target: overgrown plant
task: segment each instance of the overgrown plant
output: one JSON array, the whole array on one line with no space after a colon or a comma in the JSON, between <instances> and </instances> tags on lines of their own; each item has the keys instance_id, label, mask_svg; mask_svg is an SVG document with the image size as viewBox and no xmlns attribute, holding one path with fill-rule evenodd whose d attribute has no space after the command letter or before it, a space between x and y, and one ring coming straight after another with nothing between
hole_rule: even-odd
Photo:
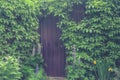
<instances>
[{"instance_id":1,"label":"overgrown plant","mask_svg":"<svg viewBox=\"0 0 120 80\"><path fill-rule=\"evenodd\" d=\"M0 56L0 80L19 80L21 78L22 74L20 71L20 66L19 62L17 58L12 56Z\"/></svg>"},{"instance_id":2,"label":"overgrown plant","mask_svg":"<svg viewBox=\"0 0 120 80\"><path fill-rule=\"evenodd\" d=\"M42 68L41 67L37 73L33 72L32 73L28 80L46 80L46 77Z\"/></svg>"},{"instance_id":3,"label":"overgrown plant","mask_svg":"<svg viewBox=\"0 0 120 80\"><path fill-rule=\"evenodd\" d=\"M93 69L92 62L95 58L99 59L99 56L104 57L108 57L108 61L109 59L113 65L120 56L120 26L120 11L120 5L119 7L120 1L118 0L60 0L62 1L56 0L35 0L37 1L29 0L1 0L0 3L0 54L4 54L8 53L20 57L21 63L25 68L25 60L26 62L32 53L32 50L33 46L38 44L39 40L39 34L37 33L38 25L38 19L37 17L41 18L51 14L57 17L59 17L59 21L58 26L61 30L62 34L61 39L64 43L64 45L66 49L66 56L67 54L66 63L67 63L66 67L67 79L70 80L95 80L95 76L93 73ZM84 11L85 16L82 20L76 23L71 17L72 7L76 5L81 5L83 4L85 8L85 13ZM72 54L73 50L72 46L76 44L76 57L74 58ZM26 67L30 66L28 64ZM25 75L24 72L23 75ZM38 3L40 4L35 4ZM40 16L35 16L38 15Z\"/></svg>"},{"instance_id":4,"label":"overgrown plant","mask_svg":"<svg viewBox=\"0 0 120 80\"><path fill-rule=\"evenodd\" d=\"M84 80L95 80L95 76L93 73L93 69L91 63L96 57L96 59L100 59L99 57L103 58L108 58L108 61L111 61L111 65L114 65L116 59L117 60L120 56L120 34L120 18L119 11L120 9L118 3L119 5L120 1L118 0L117 1L111 0L108 1L104 0L87 0L85 1L84 1L86 10L84 14L86 15L83 20L82 20L78 23L72 20L70 16L67 18L61 20L59 24L60 27L62 31L62 35L61 38L64 42L64 44L67 50L67 63L68 61L67 70L68 73L67 78L69 80L75 80L79 79ZM72 46L75 45L76 45L76 58L74 59L72 55L73 51L72 50ZM79 59L81 61L78 63ZM75 69L73 67L74 65ZM78 5L80 5L79 3Z\"/></svg>"},{"instance_id":5,"label":"overgrown plant","mask_svg":"<svg viewBox=\"0 0 120 80\"><path fill-rule=\"evenodd\" d=\"M120 80L120 68L116 68L112 70L116 73L115 74L114 80Z\"/></svg>"},{"instance_id":6,"label":"overgrown plant","mask_svg":"<svg viewBox=\"0 0 120 80\"><path fill-rule=\"evenodd\" d=\"M7 54L17 56L15 57L19 58L19 62L21 66L20 69L21 67L20 71L22 72L22 78L21 80L27 80L28 76L29 78L32 73L29 73L29 70L34 70L35 68L34 66L30 66L32 65L26 62L29 62L33 60L29 59L32 54L32 50L34 46L36 46L39 42L39 38L40 36L37 31L39 27L38 15L41 15L39 4L38 5L39 0L34 0L36 1L30 0L0 0L0 55L2 55L6 56ZM38 63L41 67L42 64L40 64L37 62L38 58L36 57L39 57L40 63L41 63L41 57L39 56L35 56L34 57L36 60L32 63L34 64ZM26 66L27 68L31 67L29 68L31 69L25 70ZM43 69L42 68L42 67L39 68ZM23 78L24 75L24 79Z\"/></svg>"},{"instance_id":7,"label":"overgrown plant","mask_svg":"<svg viewBox=\"0 0 120 80\"><path fill-rule=\"evenodd\" d=\"M28 59L27 58L26 63L25 61L22 67L23 71L22 69L22 73L25 75L22 76L22 80L45 80L46 79L45 75L46 76L43 69L43 59L41 55L37 53L38 54L33 55L35 56L31 55L30 55Z\"/></svg>"},{"instance_id":8,"label":"overgrown plant","mask_svg":"<svg viewBox=\"0 0 120 80\"><path fill-rule=\"evenodd\" d=\"M96 80L114 80L110 78L114 77L111 75L113 71L113 69L111 65L110 61L109 61L105 59L102 59L98 60L94 60L93 62L94 66L93 64L94 69L94 73L95 73Z\"/></svg>"}]
</instances>

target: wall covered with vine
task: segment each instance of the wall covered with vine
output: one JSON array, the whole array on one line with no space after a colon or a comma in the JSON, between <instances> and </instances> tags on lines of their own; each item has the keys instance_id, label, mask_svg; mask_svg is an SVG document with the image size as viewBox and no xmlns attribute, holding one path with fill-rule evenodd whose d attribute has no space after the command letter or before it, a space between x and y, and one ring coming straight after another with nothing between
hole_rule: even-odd
<instances>
[{"instance_id":1,"label":"wall covered with vine","mask_svg":"<svg viewBox=\"0 0 120 80\"><path fill-rule=\"evenodd\" d=\"M52 0L48 2L45 2L43 8L48 13L45 15L52 14L55 16L59 17L60 21L58 22L58 26L61 30L62 32L61 39L64 43L64 45L66 49L67 59L66 58L67 66L66 64L67 78L69 80L94 80L99 78L100 80L101 75L98 74L100 73L95 74L101 69L97 68L98 70L96 70L96 66L98 65L94 65L100 62L103 63L107 60L106 64L109 63L109 65L106 65L108 69L110 68L115 69L116 67L118 68L119 64L117 63L120 58L120 15L119 11L120 9L119 5L120 1L118 0L116 1L112 0L106 1L108 0L79 0L69 1L71 0L61 1L56 1ZM74 21L72 18L71 13L73 10L73 6L77 6L78 5L85 5L81 7L85 7L84 15L85 15L83 19L78 22ZM114 76L110 76L109 74L109 77L112 77L112 80ZM109 73L113 75L113 72L111 72ZM106 67L105 66L104 64L102 68ZM101 78L101 80L103 80L103 78Z\"/></svg>"},{"instance_id":2,"label":"wall covered with vine","mask_svg":"<svg viewBox=\"0 0 120 80\"><path fill-rule=\"evenodd\" d=\"M98 73L100 69L101 68L96 65L100 62L104 63L107 59L106 63L110 64L106 66L111 71L109 76L112 80L116 75L114 71L114 69L119 69L120 67L119 63L120 57L120 14L119 9L120 11L120 5L119 7L120 1L118 0L60 0L62 1L56 0L35 0L37 1L29 0L1 0L0 3L0 54L1 56L6 55L15 56L19 59L21 66L22 77L21 78L25 80L30 80L34 78L35 74L30 73L32 72L34 73L34 69L36 68L36 64L42 64L43 61L41 57L38 57L39 54L35 54L33 53L38 53L40 52L35 49L39 48L39 39L40 35L36 32L39 27L39 23L44 16L44 19L47 15L51 14L59 18L59 22L57 24L60 29L61 29L62 33L61 38L60 38L63 42L66 49L66 56L67 54L66 63L66 73L67 80L95 80L99 78L99 79L103 80L105 79L99 77L103 76ZM71 14L74 8L72 7L76 6L80 6L78 5L83 5L80 7L84 7L84 17L82 17L82 20L78 21L73 20ZM40 71L40 75L43 76L43 75L43 71L41 69ZM102 68L106 67L104 64ZM81 12L81 9L77 10ZM111 74L115 74L112 76L110 76ZM34 80L39 80L40 78L36 79ZM43 80L45 78L41 77L42 79Z\"/></svg>"},{"instance_id":3,"label":"wall covered with vine","mask_svg":"<svg viewBox=\"0 0 120 80\"><path fill-rule=\"evenodd\" d=\"M17 59L19 61L15 61L16 67L13 63L13 62L10 58L11 62L8 64L7 59L5 63L3 62L0 62L5 64L2 65L6 65L0 68L4 70L3 71L4 75L0 74L2 78L0 79L3 80L20 80L18 79L25 80L38 80L40 79L45 80L43 79L42 78L43 74L42 76L43 71L41 67L43 65L41 65L43 61L39 53L38 55L38 52L40 52L34 49L37 48L35 49L39 48L37 47L39 43L39 35L37 32L37 30L39 26L37 15L39 14L40 16L39 8L39 4L35 4L38 3L37 0L33 2L32 0L0 0L0 54L2 57L6 56L5 59L7 56L11 56L13 59L15 56L15 60ZM19 69L18 71L21 72L21 75L18 73L16 71L11 69L9 65L12 65L13 65L13 68L15 67ZM35 70L37 66L36 66L37 64L39 68L39 72ZM40 74L39 75L39 77L37 77L36 73ZM21 66L17 66L18 63ZM16 74L15 76L12 74ZM7 70L4 69L6 68ZM10 72L12 73L9 73ZM12 75L14 76L11 76Z\"/></svg>"}]
</instances>

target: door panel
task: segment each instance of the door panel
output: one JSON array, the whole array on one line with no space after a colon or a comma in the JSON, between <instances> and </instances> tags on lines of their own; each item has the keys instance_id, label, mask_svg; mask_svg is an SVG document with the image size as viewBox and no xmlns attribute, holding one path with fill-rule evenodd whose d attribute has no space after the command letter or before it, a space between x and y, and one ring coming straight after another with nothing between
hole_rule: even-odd
<instances>
[{"instance_id":1,"label":"door panel","mask_svg":"<svg viewBox=\"0 0 120 80\"><path fill-rule=\"evenodd\" d=\"M58 19L50 15L51 16L48 16L44 19L43 20L40 24L40 31L41 37L42 49L42 53L44 58L45 64L45 72L46 72L48 76L56 76L61 77L65 76L65 52L62 41L59 39L61 34L60 30L56 27L56 22L57 24Z\"/></svg>"}]
</instances>

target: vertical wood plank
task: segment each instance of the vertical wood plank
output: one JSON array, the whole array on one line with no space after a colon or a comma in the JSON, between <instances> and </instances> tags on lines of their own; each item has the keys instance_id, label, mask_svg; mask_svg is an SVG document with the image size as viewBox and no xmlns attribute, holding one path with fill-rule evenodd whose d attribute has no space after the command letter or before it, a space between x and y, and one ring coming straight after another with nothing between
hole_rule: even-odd
<instances>
[{"instance_id":1,"label":"vertical wood plank","mask_svg":"<svg viewBox=\"0 0 120 80\"><path fill-rule=\"evenodd\" d=\"M41 34L40 32L41 36L41 41L43 45L42 53L43 55L46 66L45 67L45 72L46 72L48 76L60 76L58 77L63 76L65 76L65 56L64 47L60 47L60 46L64 46L63 45L59 38L60 38L61 33L59 29L56 27L56 22L57 24L58 19L50 15L51 16L49 16L42 21L43 22L39 24L41 24L41 30L40 28L41 32L40 30Z\"/></svg>"}]
</instances>

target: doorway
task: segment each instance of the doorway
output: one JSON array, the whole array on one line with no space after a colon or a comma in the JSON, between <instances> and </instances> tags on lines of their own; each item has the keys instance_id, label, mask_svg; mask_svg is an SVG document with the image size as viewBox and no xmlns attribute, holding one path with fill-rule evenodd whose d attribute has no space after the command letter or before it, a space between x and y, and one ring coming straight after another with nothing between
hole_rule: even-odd
<instances>
[{"instance_id":1,"label":"doorway","mask_svg":"<svg viewBox=\"0 0 120 80\"><path fill-rule=\"evenodd\" d=\"M60 41L61 32L59 28L57 28L57 26L58 18L55 17L51 15L49 15L40 22L40 33L42 48L42 54L44 59L45 65L45 67L44 68L47 75L47 76L58 77L64 77L65 75L65 49L61 40Z\"/></svg>"}]
</instances>

